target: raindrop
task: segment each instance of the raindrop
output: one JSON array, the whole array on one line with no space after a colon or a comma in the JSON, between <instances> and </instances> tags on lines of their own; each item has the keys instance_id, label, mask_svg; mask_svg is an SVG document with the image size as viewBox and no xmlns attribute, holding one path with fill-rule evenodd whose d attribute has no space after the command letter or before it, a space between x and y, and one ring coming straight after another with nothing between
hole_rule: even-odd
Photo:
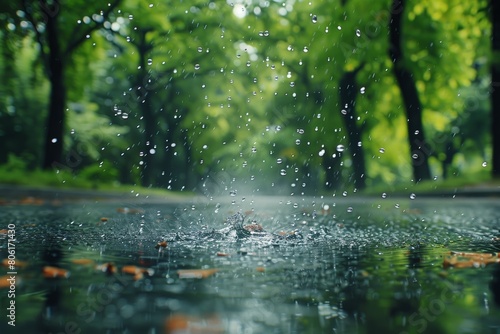
<instances>
[{"instance_id":1,"label":"raindrop","mask_svg":"<svg viewBox=\"0 0 500 334\"><path fill-rule=\"evenodd\" d=\"M416 195L413 193L410 194L410 199L413 200L416 198Z\"/></svg>"},{"instance_id":2,"label":"raindrop","mask_svg":"<svg viewBox=\"0 0 500 334\"><path fill-rule=\"evenodd\" d=\"M319 151L318 155L321 157L325 154L325 149L323 149Z\"/></svg>"},{"instance_id":3,"label":"raindrop","mask_svg":"<svg viewBox=\"0 0 500 334\"><path fill-rule=\"evenodd\" d=\"M339 144L338 146L337 144L336 150L339 152L343 152L345 149L344 145Z\"/></svg>"},{"instance_id":4,"label":"raindrop","mask_svg":"<svg viewBox=\"0 0 500 334\"><path fill-rule=\"evenodd\" d=\"M362 142L360 141L357 143L358 147L362 147Z\"/></svg>"},{"instance_id":5,"label":"raindrop","mask_svg":"<svg viewBox=\"0 0 500 334\"><path fill-rule=\"evenodd\" d=\"M153 60L152 59L148 59L147 62L147 63L150 67L153 63Z\"/></svg>"},{"instance_id":6,"label":"raindrop","mask_svg":"<svg viewBox=\"0 0 500 334\"><path fill-rule=\"evenodd\" d=\"M121 117L123 118L121 119L128 119L129 115L126 113L122 113Z\"/></svg>"},{"instance_id":7,"label":"raindrop","mask_svg":"<svg viewBox=\"0 0 500 334\"><path fill-rule=\"evenodd\" d=\"M387 194L385 193L386 192L382 193L381 197L384 199L387 198Z\"/></svg>"},{"instance_id":8,"label":"raindrop","mask_svg":"<svg viewBox=\"0 0 500 334\"><path fill-rule=\"evenodd\" d=\"M412 155L412 158L416 160L416 159L420 158L417 156L419 155L415 153L415 154Z\"/></svg>"},{"instance_id":9,"label":"raindrop","mask_svg":"<svg viewBox=\"0 0 500 334\"><path fill-rule=\"evenodd\" d=\"M487 166L487 162L483 162L482 165L482 167L486 167Z\"/></svg>"},{"instance_id":10,"label":"raindrop","mask_svg":"<svg viewBox=\"0 0 500 334\"><path fill-rule=\"evenodd\" d=\"M51 142L54 143L56 143L58 141L57 138L52 138Z\"/></svg>"},{"instance_id":11,"label":"raindrop","mask_svg":"<svg viewBox=\"0 0 500 334\"><path fill-rule=\"evenodd\" d=\"M356 36L359 37L361 36L361 32L358 28L356 31Z\"/></svg>"},{"instance_id":12,"label":"raindrop","mask_svg":"<svg viewBox=\"0 0 500 334\"><path fill-rule=\"evenodd\" d=\"M303 52L307 53L309 51L308 48L309 47L304 46L303 51Z\"/></svg>"},{"instance_id":13,"label":"raindrop","mask_svg":"<svg viewBox=\"0 0 500 334\"><path fill-rule=\"evenodd\" d=\"M281 164L283 162L281 158L278 158L277 161L278 164Z\"/></svg>"},{"instance_id":14,"label":"raindrop","mask_svg":"<svg viewBox=\"0 0 500 334\"><path fill-rule=\"evenodd\" d=\"M257 151L256 147L252 147L251 150L252 153L256 153Z\"/></svg>"},{"instance_id":15,"label":"raindrop","mask_svg":"<svg viewBox=\"0 0 500 334\"><path fill-rule=\"evenodd\" d=\"M197 50L199 53L203 52L203 48L202 47L198 47Z\"/></svg>"},{"instance_id":16,"label":"raindrop","mask_svg":"<svg viewBox=\"0 0 500 334\"><path fill-rule=\"evenodd\" d=\"M300 139L296 139L295 143L296 145L300 145L301 142Z\"/></svg>"},{"instance_id":17,"label":"raindrop","mask_svg":"<svg viewBox=\"0 0 500 334\"><path fill-rule=\"evenodd\" d=\"M237 195L237 191L235 190L231 190L229 194L231 194L229 195L233 197Z\"/></svg>"},{"instance_id":18,"label":"raindrop","mask_svg":"<svg viewBox=\"0 0 500 334\"><path fill-rule=\"evenodd\" d=\"M316 15L312 15L312 23L317 23L317 16Z\"/></svg>"},{"instance_id":19,"label":"raindrop","mask_svg":"<svg viewBox=\"0 0 500 334\"><path fill-rule=\"evenodd\" d=\"M343 191L342 195L345 197L348 195L347 191Z\"/></svg>"},{"instance_id":20,"label":"raindrop","mask_svg":"<svg viewBox=\"0 0 500 334\"><path fill-rule=\"evenodd\" d=\"M150 149L149 153L151 154L155 154L156 152L157 151L153 148L151 149Z\"/></svg>"},{"instance_id":21,"label":"raindrop","mask_svg":"<svg viewBox=\"0 0 500 334\"><path fill-rule=\"evenodd\" d=\"M353 212L353 208L352 207L348 207L347 210L348 213L352 213Z\"/></svg>"},{"instance_id":22,"label":"raindrop","mask_svg":"<svg viewBox=\"0 0 500 334\"><path fill-rule=\"evenodd\" d=\"M347 114L347 110L346 109L342 109L341 112L344 116L345 115Z\"/></svg>"},{"instance_id":23,"label":"raindrop","mask_svg":"<svg viewBox=\"0 0 500 334\"><path fill-rule=\"evenodd\" d=\"M285 169L281 169L280 174L283 176L285 176L287 173Z\"/></svg>"},{"instance_id":24,"label":"raindrop","mask_svg":"<svg viewBox=\"0 0 500 334\"><path fill-rule=\"evenodd\" d=\"M380 148L379 151L381 154L385 153L385 149L384 148Z\"/></svg>"},{"instance_id":25,"label":"raindrop","mask_svg":"<svg viewBox=\"0 0 500 334\"><path fill-rule=\"evenodd\" d=\"M196 69L194 70L199 70L200 69L200 65L199 64L195 64L194 68Z\"/></svg>"},{"instance_id":26,"label":"raindrop","mask_svg":"<svg viewBox=\"0 0 500 334\"><path fill-rule=\"evenodd\" d=\"M295 86L295 82L290 82L290 87L294 87Z\"/></svg>"},{"instance_id":27,"label":"raindrop","mask_svg":"<svg viewBox=\"0 0 500 334\"><path fill-rule=\"evenodd\" d=\"M417 135L419 134L419 130L415 130L414 134L415 132L415 135Z\"/></svg>"},{"instance_id":28,"label":"raindrop","mask_svg":"<svg viewBox=\"0 0 500 334\"><path fill-rule=\"evenodd\" d=\"M365 87L361 87L360 89L360 93L363 94L365 93Z\"/></svg>"},{"instance_id":29,"label":"raindrop","mask_svg":"<svg viewBox=\"0 0 500 334\"><path fill-rule=\"evenodd\" d=\"M337 29L340 30L343 28L340 26L338 26Z\"/></svg>"}]
</instances>

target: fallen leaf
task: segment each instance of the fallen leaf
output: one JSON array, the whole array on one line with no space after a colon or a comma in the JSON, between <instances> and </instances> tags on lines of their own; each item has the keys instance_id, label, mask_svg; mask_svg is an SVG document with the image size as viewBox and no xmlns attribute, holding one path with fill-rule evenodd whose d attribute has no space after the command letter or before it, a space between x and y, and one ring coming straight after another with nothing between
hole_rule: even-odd
<instances>
[{"instance_id":1,"label":"fallen leaf","mask_svg":"<svg viewBox=\"0 0 500 334\"><path fill-rule=\"evenodd\" d=\"M19 260L16 259L15 262L14 266L17 268L20 268L25 267L29 264L27 262ZM9 260L10 259L6 258L2 260L2 265L6 267L10 266Z\"/></svg>"},{"instance_id":2,"label":"fallen leaf","mask_svg":"<svg viewBox=\"0 0 500 334\"><path fill-rule=\"evenodd\" d=\"M211 276L218 272L218 269L185 269L181 270L178 270L178 274L180 279L198 278L196 279L206 278Z\"/></svg>"},{"instance_id":3,"label":"fallen leaf","mask_svg":"<svg viewBox=\"0 0 500 334\"><path fill-rule=\"evenodd\" d=\"M71 262L75 264L82 265L93 264L94 262L93 260L89 259L81 258L83 259L72 259Z\"/></svg>"},{"instance_id":4,"label":"fallen leaf","mask_svg":"<svg viewBox=\"0 0 500 334\"><path fill-rule=\"evenodd\" d=\"M42 270L42 273L45 278L67 278L70 276L70 272L64 269L56 267L50 266L44 266Z\"/></svg>"}]
</instances>

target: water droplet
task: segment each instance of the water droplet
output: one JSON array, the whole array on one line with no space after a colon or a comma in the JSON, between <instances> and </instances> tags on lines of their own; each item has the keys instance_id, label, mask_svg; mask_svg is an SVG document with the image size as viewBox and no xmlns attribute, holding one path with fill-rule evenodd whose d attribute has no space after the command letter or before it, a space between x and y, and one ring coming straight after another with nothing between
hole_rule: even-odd
<instances>
[{"instance_id":1,"label":"water droplet","mask_svg":"<svg viewBox=\"0 0 500 334\"><path fill-rule=\"evenodd\" d=\"M379 151L381 154L385 153L385 149L384 148L380 148Z\"/></svg>"},{"instance_id":2,"label":"water droplet","mask_svg":"<svg viewBox=\"0 0 500 334\"><path fill-rule=\"evenodd\" d=\"M150 155L151 154L155 154L156 152L157 151L153 148L149 150Z\"/></svg>"},{"instance_id":3,"label":"water droplet","mask_svg":"<svg viewBox=\"0 0 500 334\"><path fill-rule=\"evenodd\" d=\"M348 195L347 191L343 191L342 195L345 197Z\"/></svg>"},{"instance_id":4,"label":"water droplet","mask_svg":"<svg viewBox=\"0 0 500 334\"><path fill-rule=\"evenodd\" d=\"M365 87L361 87L360 89L360 93L363 94L365 93Z\"/></svg>"},{"instance_id":5,"label":"water droplet","mask_svg":"<svg viewBox=\"0 0 500 334\"><path fill-rule=\"evenodd\" d=\"M340 26L338 26L337 29L340 30L343 28Z\"/></svg>"},{"instance_id":6,"label":"water droplet","mask_svg":"<svg viewBox=\"0 0 500 334\"><path fill-rule=\"evenodd\" d=\"M256 147L254 145L251 149L252 154L253 153L256 153L257 151Z\"/></svg>"},{"instance_id":7,"label":"water droplet","mask_svg":"<svg viewBox=\"0 0 500 334\"><path fill-rule=\"evenodd\" d=\"M387 198L387 194L385 193L386 192L382 193L381 197L384 199Z\"/></svg>"},{"instance_id":8,"label":"water droplet","mask_svg":"<svg viewBox=\"0 0 500 334\"><path fill-rule=\"evenodd\" d=\"M283 176L285 176L287 173L285 169L281 169L280 174Z\"/></svg>"},{"instance_id":9,"label":"water droplet","mask_svg":"<svg viewBox=\"0 0 500 334\"><path fill-rule=\"evenodd\" d=\"M147 63L150 67L153 63L153 60L152 59L148 59L147 62Z\"/></svg>"},{"instance_id":10,"label":"water droplet","mask_svg":"<svg viewBox=\"0 0 500 334\"><path fill-rule=\"evenodd\" d=\"M341 114L346 115L347 115L347 110L346 109L342 109L341 112Z\"/></svg>"},{"instance_id":11,"label":"water droplet","mask_svg":"<svg viewBox=\"0 0 500 334\"><path fill-rule=\"evenodd\" d=\"M308 48L309 47L304 46L303 51L303 52L307 53L309 51Z\"/></svg>"},{"instance_id":12,"label":"water droplet","mask_svg":"<svg viewBox=\"0 0 500 334\"><path fill-rule=\"evenodd\" d=\"M290 82L290 87L294 87L295 86L295 82Z\"/></svg>"},{"instance_id":13,"label":"water droplet","mask_svg":"<svg viewBox=\"0 0 500 334\"><path fill-rule=\"evenodd\" d=\"M356 31L356 36L359 37L361 36L361 32L358 28Z\"/></svg>"},{"instance_id":14,"label":"water droplet","mask_svg":"<svg viewBox=\"0 0 500 334\"><path fill-rule=\"evenodd\" d=\"M317 23L317 16L316 15L312 15L312 19L311 17L312 23Z\"/></svg>"},{"instance_id":15,"label":"water droplet","mask_svg":"<svg viewBox=\"0 0 500 334\"><path fill-rule=\"evenodd\" d=\"M129 116L128 113L122 113L121 117L123 118L121 119L128 119Z\"/></svg>"},{"instance_id":16,"label":"water droplet","mask_svg":"<svg viewBox=\"0 0 500 334\"><path fill-rule=\"evenodd\" d=\"M419 158L418 153L417 155L416 153L412 155L412 158L416 160L417 159Z\"/></svg>"},{"instance_id":17,"label":"water droplet","mask_svg":"<svg viewBox=\"0 0 500 334\"><path fill-rule=\"evenodd\" d=\"M410 194L410 199L413 200L416 198L416 195L413 193Z\"/></svg>"},{"instance_id":18,"label":"water droplet","mask_svg":"<svg viewBox=\"0 0 500 334\"><path fill-rule=\"evenodd\" d=\"M198 47L197 50L199 53L203 52L203 48L202 47Z\"/></svg>"},{"instance_id":19,"label":"water droplet","mask_svg":"<svg viewBox=\"0 0 500 334\"><path fill-rule=\"evenodd\" d=\"M417 135L419 134L419 130L415 130L414 134Z\"/></svg>"},{"instance_id":20,"label":"water droplet","mask_svg":"<svg viewBox=\"0 0 500 334\"><path fill-rule=\"evenodd\" d=\"M54 143L55 143L59 140L56 138L52 138L51 142Z\"/></svg>"},{"instance_id":21,"label":"water droplet","mask_svg":"<svg viewBox=\"0 0 500 334\"><path fill-rule=\"evenodd\" d=\"M321 157L325 154L325 149L323 149L319 151L318 155Z\"/></svg>"},{"instance_id":22,"label":"water droplet","mask_svg":"<svg viewBox=\"0 0 500 334\"><path fill-rule=\"evenodd\" d=\"M232 190L228 193L231 194L229 195L233 197L237 195L237 191L236 190Z\"/></svg>"},{"instance_id":23,"label":"water droplet","mask_svg":"<svg viewBox=\"0 0 500 334\"><path fill-rule=\"evenodd\" d=\"M357 143L358 147L362 147L362 142L360 141Z\"/></svg>"},{"instance_id":24,"label":"water droplet","mask_svg":"<svg viewBox=\"0 0 500 334\"><path fill-rule=\"evenodd\" d=\"M336 150L339 152L343 152L345 149L344 145L340 144L338 146L337 144Z\"/></svg>"},{"instance_id":25,"label":"water droplet","mask_svg":"<svg viewBox=\"0 0 500 334\"><path fill-rule=\"evenodd\" d=\"M195 64L194 68L195 70L199 70L200 69L200 65L199 64Z\"/></svg>"},{"instance_id":26,"label":"water droplet","mask_svg":"<svg viewBox=\"0 0 500 334\"><path fill-rule=\"evenodd\" d=\"M486 161L482 163L482 167L486 167L487 166L487 162Z\"/></svg>"},{"instance_id":27,"label":"water droplet","mask_svg":"<svg viewBox=\"0 0 500 334\"><path fill-rule=\"evenodd\" d=\"M295 143L296 145L300 145L301 142L300 139L296 139Z\"/></svg>"},{"instance_id":28,"label":"water droplet","mask_svg":"<svg viewBox=\"0 0 500 334\"><path fill-rule=\"evenodd\" d=\"M352 213L353 212L353 208L352 207L348 207L347 210L348 213Z\"/></svg>"}]
</instances>

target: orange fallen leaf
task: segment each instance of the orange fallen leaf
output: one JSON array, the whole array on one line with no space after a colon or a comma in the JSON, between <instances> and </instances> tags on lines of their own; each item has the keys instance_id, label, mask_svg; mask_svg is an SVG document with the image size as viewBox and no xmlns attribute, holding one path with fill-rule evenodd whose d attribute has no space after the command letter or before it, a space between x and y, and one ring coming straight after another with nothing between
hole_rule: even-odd
<instances>
[{"instance_id":1,"label":"orange fallen leaf","mask_svg":"<svg viewBox=\"0 0 500 334\"><path fill-rule=\"evenodd\" d=\"M155 248L158 249L165 249L167 246L167 242L165 241L160 241L162 242L158 242L156 246L155 244Z\"/></svg>"},{"instance_id":2,"label":"orange fallen leaf","mask_svg":"<svg viewBox=\"0 0 500 334\"><path fill-rule=\"evenodd\" d=\"M15 287L19 282L20 280L19 276L14 276L14 280L12 280L13 276L10 275L0 276L0 288L9 288L11 285L12 283Z\"/></svg>"},{"instance_id":3,"label":"orange fallen leaf","mask_svg":"<svg viewBox=\"0 0 500 334\"><path fill-rule=\"evenodd\" d=\"M220 257L224 257L231 256L227 253L221 252L217 252L216 255Z\"/></svg>"},{"instance_id":4,"label":"orange fallen leaf","mask_svg":"<svg viewBox=\"0 0 500 334\"><path fill-rule=\"evenodd\" d=\"M107 222L108 220L108 218L106 217L101 217L100 220L102 222Z\"/></svg>"},{"instance_id":5,"label":"orange fallen leaf","mask_svg":"<svg viewBox=\"0 0 500 334\"><path fill-rule=\"evenodd\" d=\"M259 266L257 268L256 266L256 271L261 272L265 272L265 267Z\"/></svg>"},{"instance_id":6,"label":"orange fallen leaf","mask_svg":"<svg viewBox=\"0 0 500 334\"><path fill-rule=\"evenodd\" d=\"M68 278L70 275L69 271L66 270L61 268L50 266L44 266L42 272L43 276L46 278Z\"/></svg>"},{"instance_id":7,"label":"orange fallen leaf","mask_svg":"<svg viewBox=\"0 0 500 334\"><path fill-rule=\"evenodd\" d=\"M463 268L478 267L488 265L494 263L500 263L500 255L492 253L486 253L464 252L460 252L450 251L450 256L446 257L443 261L443 267L446 268L452 267L455 268Z\"/></svg>"},{"instance_id":8,"label":"orange fallen leaf","mask_svg":"<svg viewBox=\"0 0 500 334\"><path fill-rule=\"evenodd\" d=\"M211 276L218 272L218 269L212 268L214 269L188 269L178 270L178 274L180 279L198 278L196 279L206 278Z\"/></svg>"},{"instance_id":9,"label":"orange fallen leaf","mask_svg":"<svg viewBox=\"0 0 500 334\"><path fill-rule=\"evenodd\" d=\"M25 267L29 264L27 262L18 260L16 258L14 266L17 268ZM9 264L9 259L6 258L2 260L2 265L6 267L10 266L11 264L10 262Z\"/></svg>"},{"instance_id":10,"label":"orange fallen leaf","mask_svg":"<svg viewBox=\"0 0 500 334\"><path fill-rule=\"evenodd\" d=\"M0 234L4 235L8 234L8 230L6 229L0 229Z\"/></svg>"},{"instance_id":11,"label":"orange fallen leaf","mask_svg":"<svg viewBox=\"0 0 500 334\"><path fill-rule=\"evenodd\" d=\"M145 274L145 273L151 276L154 274L154 270L150 268L145 268L132 265L127 265L123 267L122 268L122 272L127 274L134 275L141 274Z\"/></svg>"},{"instance_id":12,"label":"orange fallen leaf","mask_svg":"<svg viewBox=\"0 0 500 334\"><path fill-rule=\"evenodd\" d=\"M173 314L166 319L165 324L165 334L178 334L182 333L201 334L219 334L225 332L222 323L219 318L215 315L198 317L181 314Z\"/></svg>"},{"instance_id":13,"label":"orange fallen leaf","mask_svg":"<svg viewBox=\"0 0 500 334\"><path fill-rule=\"evenodd\" d=\"M72 259L71 262L75 264L82 265L93 264L94 262L93 260L89 259L82 258L80 259Z\"/></svg>"}]
</instances>

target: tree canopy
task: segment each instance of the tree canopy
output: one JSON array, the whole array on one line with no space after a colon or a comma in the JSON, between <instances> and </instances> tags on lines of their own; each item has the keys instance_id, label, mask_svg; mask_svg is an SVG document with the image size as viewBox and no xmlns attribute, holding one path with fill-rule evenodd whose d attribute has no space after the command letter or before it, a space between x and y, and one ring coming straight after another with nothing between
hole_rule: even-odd
<instances>
[{"instance_id":1,"label":"tree canopy","mask_svg":"<svg viewBox=\"0 0 500 334\"><path fill-rule=\"evenodd\" d=\"M26 160L30 168L66 169L75 175L102 173L119 182L175 189L197 189L203 191L234 188L273 192L309 193L322 189L360 189L369 186L489 171L492 157L490 128L487 121L490 109L484 98L488 93L491 26L488 1L425 1L415 2L380 0L367 3L361 0L312 2L289 0L280 1L174 2L153 3L141 0L118 0L104 5L85 2L25 1L0 5L0 70L4 79L0 84L0 137L5 144L0 152L0 163L6 163L12 154Z\"/></svg>"}]
</instances>

